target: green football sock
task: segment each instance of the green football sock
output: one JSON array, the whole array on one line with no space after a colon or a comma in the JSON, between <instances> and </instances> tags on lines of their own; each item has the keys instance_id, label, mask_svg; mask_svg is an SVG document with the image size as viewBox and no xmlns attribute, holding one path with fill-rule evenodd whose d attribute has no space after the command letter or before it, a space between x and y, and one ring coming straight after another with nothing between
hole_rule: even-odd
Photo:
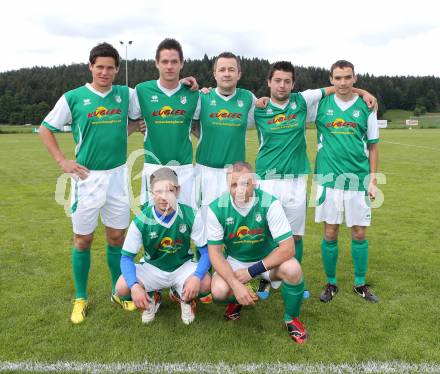
<instances>
[{"instance_id":1,"label":"green football sock","mask_svg":"<svg viewBox=\"0 0 440 374\"><path fill-rule=\"evenodd\" d=\"M87 299L88 297L87 291L88 275L89 274L91 258L90 253L90 249L88 249L81 251L74 247L72 247L72 268L74 280L75 290L75 298L80 298Z\"/></svg>"},{"instance_id":2,"label":"green football sock","mask_svg":"<svg viewBox=\"0 0 440 374\"><path fill-rule=\"evenodd\" d=\"M300 264L301 264L303 256L303 242L302 238L298 240L296 240L294 241L295 245L295 257Z\"/></svg>"},{"instance_id":3,"label":"green football sock","mask_svg":"<svg viewBox=\"0 0 440 374\"><path fill-rule=\"evenodd\" d=\"M303 298L304 288L304 282L302 278L300 284L292 284L282 281L281 292L282 297L284 304L284 320L289 321L293 318L299 317L300 313L301 306Z\"/></svg>"},{"instance_id":4,"label":"green football sock","mask_svg":"<svg viewBox=\"0 0 440 374\"><path fill-rule=\"evenodd\" d=\"M112 282L112 293L114 294L115 293L115 289L116 283L119 278L121 274L120 265L121 256L121 252L122 248L118 246L112 246L109 244L107 244L106 255L107 260L107 264L110 270Z\"/></svg>"},{"instance_id":5,"label":"green football sock","mask_svg":"<svg viewBox=\"0 0 440 374\"><path fill-rule=\"evenodd\" d=\"M352 240L352 258L354 267L355 281L355 287L360 286L365 284L365 276L367 271L368 265L368 240Z\"/></svg>"},{"instance_id":6,"label":"green football sock","mask_svg":"<svg viewBox=\"0 0 440 374\"><path fill-rule=\"evenodd\" d=\"M327 282L331 284L335 285L337 284L336 277L336 266L338 258L338 241L336 240L330 241L323 239L321 245L322 259L325 272L327 276Z\"/></svg>"}]
</instances>

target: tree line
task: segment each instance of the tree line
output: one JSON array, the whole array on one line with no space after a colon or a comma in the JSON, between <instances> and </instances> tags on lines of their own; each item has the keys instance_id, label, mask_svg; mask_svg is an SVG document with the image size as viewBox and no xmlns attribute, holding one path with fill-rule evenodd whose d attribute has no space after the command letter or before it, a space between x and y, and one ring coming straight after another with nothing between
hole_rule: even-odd
<instances>
[{"instance_id":1,"label":"tree line","mask_svg":"<svg viewBox=\"0 0 440 374\"><path fill-rule=\"evenodd\" d=\"M35 67L0 73L0 123L7 124L23 124L28 123L39 124L63 93L90 81L90 74L87 64L74 64L51 67ZM379 102L379 118L387 109L401 109L413 111L417 115L438 110L440 105L440 78L432 76L419 77L407 76L375 76L366 74L358 76L357 86L367 90L376 96ZM242 76L238 86L253 91L257 97L267 96L269 92L266 83L266 77L270 64L268 60L255 58L241 58ZM311 88L329 86L329 70L321 68L297 66L296 70L295 91L300 91ZM201 87L215 86L212 69L214 59L205 55L203 59L186 59L182 73L182 77L191 75L196 77ZM129 87L133 87L139 82L159 78L153 60L135 60L128 60ZM125 61L122 61L120 71L114 84L125 84Z\"/></svg>"}]
</instances>

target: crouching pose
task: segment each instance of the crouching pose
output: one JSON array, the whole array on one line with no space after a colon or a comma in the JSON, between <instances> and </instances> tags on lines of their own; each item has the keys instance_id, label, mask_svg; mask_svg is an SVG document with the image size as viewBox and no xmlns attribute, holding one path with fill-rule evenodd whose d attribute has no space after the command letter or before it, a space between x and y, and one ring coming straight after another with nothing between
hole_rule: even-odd
<instances>
[{"instance_id":1,"label":"crouching pose","mask_svg":"<svg viewBox=\"0 0 440 374\"><path fill-rule=\"evenodd\" d=\"M153 321L160 304L160 294L155 291L167 288L172 288L180 299L182 321L187 325L194 321L196 303L194 299L201 293L209 293L211 277L207 272L210 267L205 231L200 212L196 214L191 207L177 202L179 187L177 175L172 169L164 167L155 171L150 177L150 191L154 199L154 206L144 205L141 214L134 219L129 228L123 247L121 261L121 268L122 274L117 283L116 288L117 295L122 296L130 293L137 308L142 310L142 323L148 323ZM142 246L144 247L144 263L134 264L134 258ZM194 252L191 248L191 238L197 247ZM198 264L194 261L199 258Z\"/></svg>"},{"instance_id":2,"label":"crouching pose","mask_svg":"<svg viewBox=\"0 0 440 374\"><path fill-rule=\"evenodd\" d=\"M242 305L254 305L256 295L245 285L254 277L259 276L273 283L272 287L277 288L281 285L281 293L284 303L284 322L291 338L298 343L304 343L307 339L307 331L298 319L304 291L303 275L299 262L294 258L295 250L291 229L280 202L274 197L255 187L256 182L250 165L245 162L237 162L228 169L227 175L229 191L210 204L207 215L207 235L210 260L216 272L212 279L212 293L214 300L228 302L224 317L228 320L239 319Z\"/></svg>"}]
</instances>

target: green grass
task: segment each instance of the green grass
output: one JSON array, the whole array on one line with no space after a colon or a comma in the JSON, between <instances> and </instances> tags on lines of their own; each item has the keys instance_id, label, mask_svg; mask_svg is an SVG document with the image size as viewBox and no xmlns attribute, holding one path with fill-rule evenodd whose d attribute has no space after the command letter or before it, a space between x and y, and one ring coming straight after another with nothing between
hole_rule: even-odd
<instances>
[{"instance_id":1,"label":"green grass","mask_svg":"<svg viewBox=\"0 0 440 374\"><path fill-rule=\"evenodd\" d=\"M322 226L313 223L314 209L308 208L303 267L312 297L303 304L302 320L310 331L310 341L300 347L290 341L281 323L282 305L278 291L255 307L245 309L241 320L229 324L222 320L223 307L215 305L200 305L195 323L188 327L181 323L178 308L166 299L153 325L141 325L139 313L125 313L110 302L110 277L106 266L102 224L98 228L92 252L92 262L89 285L91 310L87 321L81 326L72 326L69 319L73 289L70 265L71 225L62 208L53 201L56 179L61 174L36 135L18 134L0 137L0 238L1 258L0 361L38 360L48 362L62 361L129 362L133 361L231 363L272 362L323 363L364 362L370 360L440 363L439 351L440 341L438 317L439 310L440 258L438 222L440 202L440 130L413 131L397 130L381 132L380 171L386 175L387 183L380 187L386 197L383 206L373 211L373 225L368 232L370 244L370 261L367 279L382 301L377 305L369 304L354 295L351 290L353 280L349 234L346 228L341 230L338 275L340 292L330 304L320 304L318 297L324 282L320 253ZM72 157L73 149L71 134L61 134L56 136L65 152ZM248 138L248 160L254 161L257 148L256 131L250 131ZM316 132L308 130L309 157L314 160ZM142 146L141 136L136 134L130 138L130 152ZM141 161L135 167L140 171Z\"/></svg>"},{"instance_id":2,"label":"green grass","mask_svg":"<svg viewBox=\"0 0 440 374\"><path fill-rule=\"evenodd\" d=\"M38 128L40 126L34 126L14 125L0 125L0 134L17 134L28 133L32 133L32 132L34 128Z\"/></svg>"},{"instance_id":3,"label":"green grass","mask_svg":"<svg viewBox=\"0 0 440 374\"><path fill-rule=\"evenodd\" d=\"M419 122L418 126L415 126L414 129L418 129L423 128L423 129L432 128L440 128L440 113L428 113L424 115L418 116L414 116L413 111L408 111L396 109L386 111L382 118L388 120L388 127L393 129L400 128L408 128L404 122L408 119L415 119Z\"/></svg>"}]
</instances>

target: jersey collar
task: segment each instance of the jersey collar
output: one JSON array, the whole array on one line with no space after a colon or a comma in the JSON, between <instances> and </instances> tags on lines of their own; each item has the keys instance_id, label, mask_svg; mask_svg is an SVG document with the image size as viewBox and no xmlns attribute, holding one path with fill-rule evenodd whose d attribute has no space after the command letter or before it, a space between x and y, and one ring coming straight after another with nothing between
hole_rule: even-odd
<instances>
[{"instance_id":1,"label":"jersey collar","mask_svg":"<svg viewBox=\"0 0 440 374\"><path fill-rule=\"evenodd\" d=\"M233 207L242 217L246 217L249 213L257 201L255 195L255 190L254 193L249 202L242 207L237 206L234 202L232 196L231 194L230 196L230 200Z\"/></svg>"},{"instance_id":2,"label":"jersey collar","mask_svg":"<svg viewBox=\"0 0 440 374\"><path fill-rule=\"evenodd\" d=\"M166 228L170 228L174 223L178 215L181 215L179 204L177 204L177 208L175 213L171 220L167 223L163 222L157 215L154 208L154 205L151 207L153 216L156 222L162 226Z\"/></svg>"},{"instance_id":3,"label":"jersey collar","mask_svg":"<svg viewBox=\"0 0 440 374\"><path fill-rule=\"evenodd\" d=\"M174 94L180 90L182 85L181 86L180 80L177 87L173 89L168 89L164 87L161 85L159 80L157 80L157 85L160 90L166 95L169 97L173 96Z\"/></svg>"},{"instance_id":4,"label":"jersey collar","mask_svg":"<svg viewBox=\"0 0 440 374\"><path fill-rule=\"evenodd\" d=\"M108 91L103 93L94 89L90 83L86 83L85 85L87 89L88 89L95 94L103 98L107 97L106 96L112 92L112 86Z\"/></svg>"},{"instance_id":5,"label":"jersey collar","mask_svg":"<svg viewBox=\"0 0 440 374\"><path fill-rule=\"evenodd\" d=\"M225 96L220 93L218 87L215 88L215 93L226 102L230 100L234 97L236 96L237 92L236 88L234 92L234 93L228 96Z\"/></svg>"}]
</instances>

